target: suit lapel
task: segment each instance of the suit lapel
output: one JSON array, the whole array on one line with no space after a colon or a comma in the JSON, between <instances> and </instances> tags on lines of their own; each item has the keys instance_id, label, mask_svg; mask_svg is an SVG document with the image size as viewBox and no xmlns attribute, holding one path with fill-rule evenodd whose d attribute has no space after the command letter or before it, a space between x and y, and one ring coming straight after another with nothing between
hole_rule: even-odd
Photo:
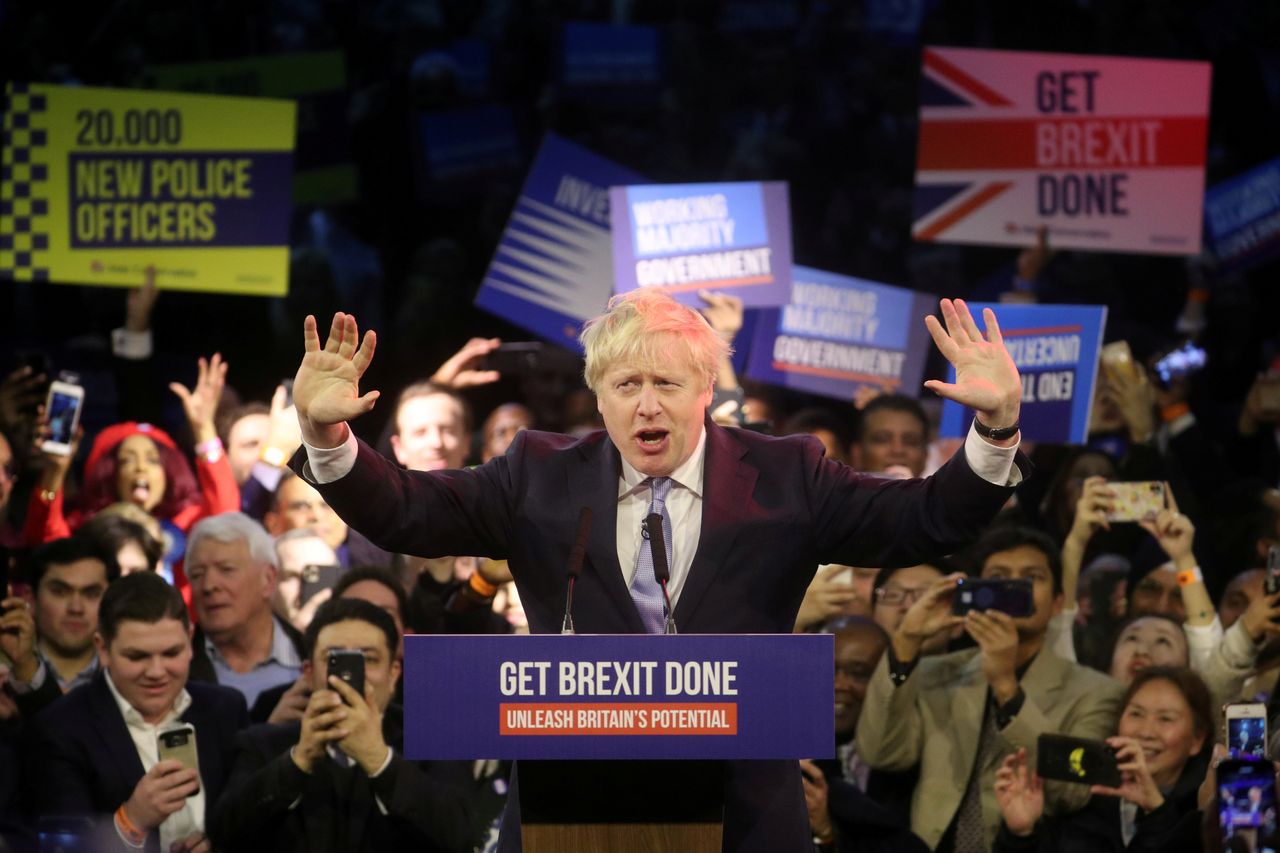
<instances>
[{"instance_id":1,"label":"suit lapel","mask_svg":"<svg viewBox=\"0 0 1280 853\"><path fill-rule=\"evenodd\" d=\"M106 682L104 671L99 671L90 684L83 688L90 691L89 697L92 714L91 726L101 743L101 747L110 758L124 789L125 797L129 796L145 772L134 742L122 715Z\"/></svg>"},{"instance_id":2,"label":"suit lapel","mask_svg":"<svg viewBox=\"0 0 1280 853\"><path fill-rule=\"evenodd\" d=\"M690 624L694 613L724 562L734 539L734 532L744 517L743 507L747 505L754 490L758 471L742 461L747 449L734 439L731 432L714 424L708 416L705 422L707 432L703 476L703 499L701 528L697 550L675 607L675 620L678 627Z\"/></svg>"},{"instance_id":3,"label":"suit lapel","mask_svg":"<svg viewBox=\"0 0 1280 853\"><path fill-rule=\"evenodd\" d=\"M1037 703L1043 708L1052 708L1059 691L1070 675L1068 662L1053 654L1046 644L1038 653L1021 680L1024 695L1028 697L1027 702L1033 696L1037 697Z\"/></svg>"},{"instance_id":4,"label":"suit lapel","mask_svg":"<svg viewBox=\"0 0 1280 853\"><path fill-rule=\"evenodd\" d=\"M612 442L606 439L598 444L583 447L584 465L570 466L568 494L580 496L582 504L593 508L593 518L584 572L592 572L626 623L626 630L633 633L645 633L645 628L625 583L617 556L617 516L620 457Z\"/></svg>"},{"instance_id":5,"label":"suit lapel","mask_svg":"<svg viewBox=\"0 0 1280 853\"><path fill-rule=\"evenodd\" d=\"M988 700L988 684L981 670L981 655L979 651L963 664L958 685L952 694L951 703L954 709L952 717L955 730L955 742L959 749L957 771L964 776L956 780L963 786L967 782L977 756Z\"/></svg>"}]
</instances>

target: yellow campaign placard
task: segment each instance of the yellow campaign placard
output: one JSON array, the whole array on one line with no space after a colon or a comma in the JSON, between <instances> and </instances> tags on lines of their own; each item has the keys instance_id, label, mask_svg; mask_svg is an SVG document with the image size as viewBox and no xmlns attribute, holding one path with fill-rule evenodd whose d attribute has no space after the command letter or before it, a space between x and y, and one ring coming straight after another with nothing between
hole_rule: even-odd
<instances>
[{"instance_id":1,"label":"yellow campaign placard","mask_svg":"<svg viewBox=\"0 0 1280 853\"><path fill-rule=\"evenodd\" d=\"M158 286L166 289L276 296L287 294L289 226L296 110L292 101L12 83L7 85L0 170L0 278L75 284L133 286L142 283L146 267L155 266Z\"/></svg>"}]
</instances>

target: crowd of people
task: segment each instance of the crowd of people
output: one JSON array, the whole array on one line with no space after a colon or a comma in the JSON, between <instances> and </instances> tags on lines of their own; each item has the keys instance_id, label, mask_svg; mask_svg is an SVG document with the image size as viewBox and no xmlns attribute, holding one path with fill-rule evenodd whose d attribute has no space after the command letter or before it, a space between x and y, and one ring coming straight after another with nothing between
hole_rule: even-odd
<instances>
[{"instance_id":1,"label":"crowd of people","mask_svg":"<svg viewBox=\"0 0 1280 853\"><path fill-rule=\"evenodd\" d=\"M287 466L303 438L286 386L269 401L228 403L229 366L218 354L198 361L194 386L170 385L186 417L171 431L133 419L78 433L69 455L46 450L42 392L50 377L19 366L0 385L3 532L9 583L1 619L0 790L5 844L20 851L57 832L90 837L97 843L173 849L493 849L502 822L508 762L415 762L403 758L401 657L405 632L498 633L528 630L509 571L482 553L429 558L387 552L348 526L312 483ZM1219 829L1210 753L1223 739L1221 705L1242 699L1268 702L1280 671L1280 593L1267 593L1267 562L1280 552L1280 494L1274 469L1280 410L1266 405L1280 376L1261 374L1242 406L1235 441L1267 449L1238 471L1186 402L1191 376L1160 389L1146 365L1104 368L1088 447L1020 444L1038 467L975 543L943 559L911 566L816 566L793 629L835 634L835 758L802 762L805 796L817 849L1049 850L1210 849ZM874 479L927 477L955 452L917 400L896 393L862 394L857 403L780 411L766 389L743 385L723 359L709 412L733 429L816 436L827 455ZM401 469L456 470L501 457L520 430L539 426L520 400L507 401L477 420L467 392L503 378L484 364L500 340L475 337L429 376L400 390L380 450ZM1039 735L1054 733L1107 741L1116 751L1124 782L1114 789L1040 780L1035 773ZM1018 618L993 609L954 616L955 583L964 576L1030 580L1032 609ZM145 311L133 329L115 337L121 400L146 399L151 354ZM1139 477L1164 484L1163 508L1142 521L1112 521L1116 485ZM156 734L179 722L198 732L199 775L156 753ZM329 649L364 649L365 695L327 673ZM740 301L709 294L704 312L710 326L730 342L743 323ZM1108 410L1108 401L1123 382L1146 402ZM130 299L155 301L149 286Z\"/></svg>"}]
</instances>

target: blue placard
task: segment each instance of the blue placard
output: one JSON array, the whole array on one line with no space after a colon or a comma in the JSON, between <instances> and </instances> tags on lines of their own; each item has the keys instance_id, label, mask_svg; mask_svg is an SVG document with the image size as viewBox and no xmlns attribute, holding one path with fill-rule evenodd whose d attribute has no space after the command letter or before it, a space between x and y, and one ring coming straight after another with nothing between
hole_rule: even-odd
<instances>
[{"instance_id":1,"label":"blue placard","mask_svg":"<svg viewBox=\"0 0 1280 853\"><path fill-rule=\"evenodd\" d=\"M1280 251L1280 157L1214 186L1207 191L1205 199L1205 225L1210 247L1222 270L1238 272L1275 257Z\"/></svg>"},{"instance_id":2,"label":"blue placard","mask_svg":"<svg viewBox=\"0 0 1280 853\"><path fill-rule=\"evenodd\" d=\"M1088 426L1107 311L1105 306L1073 305L1017 305L972 303L969 307L980 327L984 326L980 314L985 307L993 309L1008 348L1021 375L1023 390L1020 419L1023 436L1030 440L1049 443L1083 444L1087 441ZM940 436L961 437L968 431L974 411L946 400L942 412ZM954 369L948 369L948 382L954 381Z\"/></svg>"},{"instance_id":3,"label":"blue placard","mask_svg":"<svg viewBox=\"0 0 1280 853\"><path fill-rule=\"evenodd\" d=\"M796 265L790 305L759 311L745 371L750 378L850 402L864 385L914 397L919 389L930 344L923 320L933 299L906 289Z\"/></svg>"},{"instance_id":4,"label":"blue placard","mask_svg":"<svg viewBox=\"0 0 1280 853\"><path fill-rule=\"evenodd\" d=\"M501 105L486 105L420 113L416 121L422 147L421 166L425 180L423 194L430 197L436 189L433 185L455 191L459 184L474 184L517 171L521 163L522 154L511 108Z\"/></svg>"},{"instance_id":5,"label":"blue placard","mask_svg":"<svg viewBox=\"0 0 1280 853\"><path fill-rule=\"evenodd\" d=\"M620 294L641 287L658 287L688 306L702 306L699 290L725 291L741 297L746 307L773 307L787 304L791 298L792 266L788 192L784 182L624 186L611 188L613 237L614 291Z\"/></svg>"},{"instance_id":6,"label":"blue placard","mask_svg":"<svg viewBox=\"0 0 1280 853\"><path fill-rule=\"evenodd\" d=\"M568 22L563 27L562 61L559 81L568 95L596 100L620 97L656 97L660 89L661 75L661 42L659 28L652 26L623 26L591 22Z\"/></svg>"},{"instance_id":7,"label":"blue placard","mask_svg":"<svg viewBox=\"0 0 1280 853\"><path fill-rule=\"evenodd\" d=\"M613 635L567 636L413 635L405 637L405 756L416 760L515 759L776 759L830 757L834 751L833 682L833 639L831 635Z\"/></svg>"},{"instance_id":8,"label":"blue placard","mask_svg":"<svg viewBox=\"0 0 1280 853\"><path fill-rule=\"evenodd\" d=\"M537 155L475 299L475 305L554 343L578 350L577 336L583 322L603 311L612 292L612 242L610 233L609 186L644 180L635 173L559 137L548 135Z\"/></svg>"}]
</instances>

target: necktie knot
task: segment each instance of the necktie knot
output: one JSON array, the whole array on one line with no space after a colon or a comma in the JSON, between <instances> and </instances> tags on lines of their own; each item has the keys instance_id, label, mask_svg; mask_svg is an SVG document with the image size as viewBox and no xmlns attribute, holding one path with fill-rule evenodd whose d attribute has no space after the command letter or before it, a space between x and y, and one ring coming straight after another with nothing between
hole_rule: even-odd
<instances>
[{"instance_id":1,"label":"necktie knot","mask_svg":"<svg viewBox=\"0 0 1280 853\"><path fill-rule=\"evenodd\" d=\"M647 479L651 489L652 497L651 503L660 506L665 503L666 499L674 485L674 480L669 477L652 477Z\"/></svg>"}]
</instances>

